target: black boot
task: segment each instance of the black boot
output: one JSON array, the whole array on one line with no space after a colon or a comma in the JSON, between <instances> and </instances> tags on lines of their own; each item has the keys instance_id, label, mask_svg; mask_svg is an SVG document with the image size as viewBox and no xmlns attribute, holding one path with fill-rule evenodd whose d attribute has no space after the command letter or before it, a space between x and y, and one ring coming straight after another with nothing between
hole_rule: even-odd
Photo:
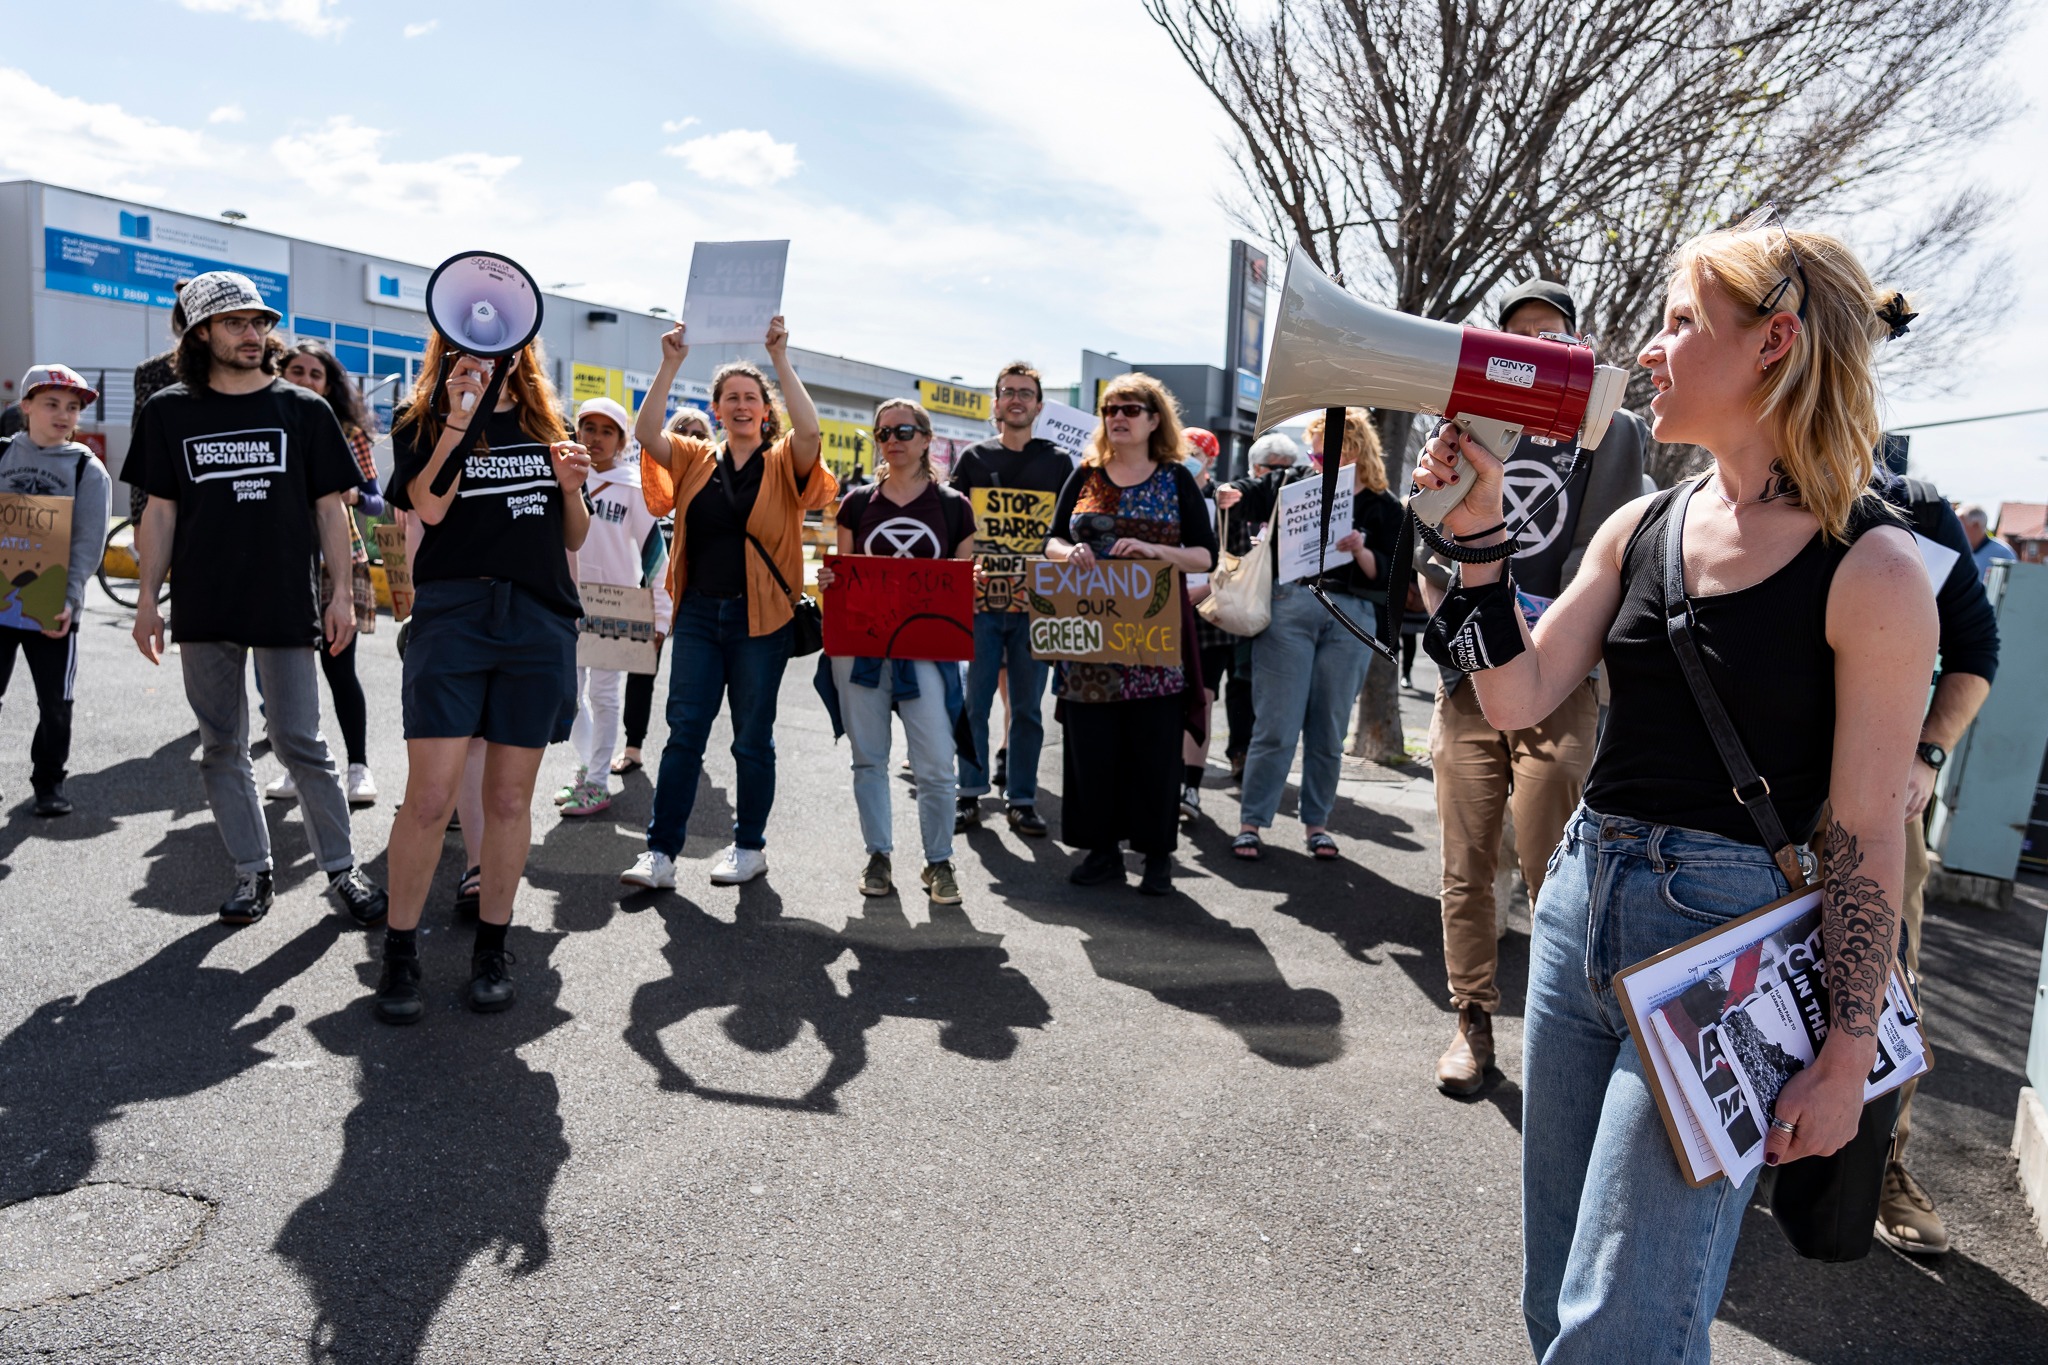
<instances>
[{"instance_id":1,"label":"black boot","mask_svg":"<svg viewBox=\"0 0 2048 1365\"><path fill-rule=\"evenodd\" d=\"M415 1024L424 1014L424 1004L420 988L421 970L413 934L408 932L401 940L387 931L381 974L374 1001L374 1012L379 1021L394 1025Z\"/></svg>"},{"instance_id":2,"label":"black boot","mask_svg":"<svg viewBox=\"0 0 2048 1365\"><path fill-rule=\"evenodd\" d=\"M1170 854L1156 853L1146 855L1144 872L1138 888L1141 893L1154 896L1166 896L1172 894L1172 859Z\"/></svg>"},{"instance_id":3,"label":"black boot","mask_svg":"<svg viewBox=\"0 0 2048 1365\"><path fill-rule=\"evenodd\" d=\"M468 1004L475 1012L496 1012L509 1008L516 1000L516 988L506 968L517 960L503 944L508 926L480 923L472 959L472 977L468 990Z\"/></svg>"},{"instance_id":4,"label":"black boot","mask_svg":"<svg viewBox=\"0 0 2048 1365\"><path fill-rule=\"evenodd\" d=\"M1107 884L1111 882L1122 883L1126 876L1121 851L1116 848L1091 850L1084 859L1070 874L1069 879L1073 884L1087 886Z\"/></svg>"},{"instance_id":5,"label":"black boot","mask_svg":"<svg viewBox=\"0 0 2048 1365\"><path fill-rule=\"evenodd\" d=\"M220 923L231 925L246 925L255 923L266 915L273 903L273 873L268 870L239 873L236 891L219 909Z\"/></svg>"}]
</instances>

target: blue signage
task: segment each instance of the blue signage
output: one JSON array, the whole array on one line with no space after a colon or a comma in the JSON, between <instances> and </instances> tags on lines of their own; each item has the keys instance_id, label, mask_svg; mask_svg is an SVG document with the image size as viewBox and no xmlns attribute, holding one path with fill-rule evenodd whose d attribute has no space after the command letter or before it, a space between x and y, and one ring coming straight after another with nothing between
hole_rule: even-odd
<instances>
[{"instance_id":1,"label":"blue signage","mask_svg":"<svg viewBox=\"0 0 2048 1365\"><path fill-rule=\"evenodd\" d=\"M51 290L76 293L121 302L168 308L175 304L174 281L211 271L230 270L249 276L267 303L281 313L289 313L289 277L286 273L192 255L151 243L150 217L121 212L120 231L129 241L115 241L55 227L45 227L45 284Z\"/></svg>"},{"instance_id":2,"label":"blue signage","mask_svg":"<svg viewBox=\"0 0 2048 1365\"><path fill-rule=\"evenodd\" d=\"M1255 409L1259 407L1262 396L1262 379L1255 373L1240 369L1237 373L1237 397L1240 408Z\"/></svg>"}]
</instances>

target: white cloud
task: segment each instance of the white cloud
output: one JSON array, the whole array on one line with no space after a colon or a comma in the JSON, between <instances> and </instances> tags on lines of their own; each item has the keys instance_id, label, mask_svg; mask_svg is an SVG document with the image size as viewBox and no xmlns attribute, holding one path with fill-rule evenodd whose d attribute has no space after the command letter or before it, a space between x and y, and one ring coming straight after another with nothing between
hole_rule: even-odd
<instances>
[{"instance_id":1,"label":"white cloud","mask_svg":"<svg viewBox=\"0 0 2048 1365\"><path fill-rule=\"evenodd\" d=\"M346 115L337 115L315 130L279 136L270 148L285 171L319 195L346 198L359 205L393 211L440 214L483 208L494 202L499 181L521 163L519 157L463 151L422 162L384 161L380 148L388 134L356 123Z\"/></svg>"},{"instance_id":2,"label":"white cloud","mask_svg":"<svg viewBox=\"0 0 2048 1365\"><path fill-rule=\"evenodd\" d=\"M232 14L251 21L280 23L313 37L323 38L338 36L347 25L348 19L330 14L337 0L179 0L183 7L194 12Z\"/></svg>"},{"instance_id":3,"label":"white cloud","mask_svg":"<svg viewBox=\"0 0 2048 1365\"><path fill-rule=\"evenodd\" d=\"M178 179L180 173L214 165L218 161L201 133L128 113L117 104L97 104L59 93L16 69L0 68L0 126L9 130L0 143L0 167L29 177L111 193L143 196L162 193L167 178Z\"/></svg>"},{"instance_id":4,"label":"white cloud","mask_svg":"<svg viewBox=\"0 0 2048 1365\"><path fill-rule=\"evenodd\" d=\"M801 165L794 143L777 142L768 132L756 130L735 129L700 137L662 149L667 154L679 158L695 173L709 180L749 188L763 188L793 176Z\"/></svg>"},{"instance_id":5,"label":"white cloud","mask_svg":"<svg viewBox=\"0 0 2048 1365\"><path fill-rule=\"evenodd\" d=\"M246 111L238 104L227 104L216 108L208 115L208 122L216 125L243 122L246 117Z\"/></svg>"},{"instance_id":6,"label":"white cloud","mask_svg":"<svg viewBox=\"0 0 2048 1365\"><path fill-rule=\"evenodd\" d=\"M666 120L661 126L661 131L667 134L677 134L701 123L701 119L695 116L690 116L679 120Z\"/></svg>"},{"instance_id":7,"label":"white cloud","mask_svg":"<svg viewBox=\"0 0 2048 1365\"><path fill-rule=\"evenodd\" d=\"M403 36L409 40L425 36L435 31L439 25L439 19L434 19L426 21L406 24L403 29Z\"/></svg>"},{"instance_id":8,"label":"white cloud","mask_svg":"<svg viewBox=\"0 0 2048 1365\"><path fill-rule=\"evenodd\" d=\"M653 181L637 180L617 186L606 193L606 202L622 207L643 207L657 202L660 197L659 190Z\"/></svg>"}]
</instances>

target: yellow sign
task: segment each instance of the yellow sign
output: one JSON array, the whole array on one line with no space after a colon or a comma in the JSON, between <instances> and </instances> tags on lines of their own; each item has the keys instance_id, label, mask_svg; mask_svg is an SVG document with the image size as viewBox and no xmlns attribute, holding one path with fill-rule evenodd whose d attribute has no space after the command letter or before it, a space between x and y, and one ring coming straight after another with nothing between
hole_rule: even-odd
<instances>
[{"instance_id":1,"label":"yellow sign","mask_svg":"<svg viewBox=\"0 0 2048 1365\"><path fill-rule=\"evenodd\" d=\"M608 371L603 367L574 362L571 366L570 384L572 408L592 398L609 396Z\"/></svg>"},{"instance_id":2,"label":"yellow sign","mask_svg":"<svg viewBox=\"0 0 2048 1365\"><path fill-rule=\"evenodd\" d=\"M977 550L995 554L1037 556L1044 553L1057 498L1052 493L1035 490L996 488L974 488L969 496L976 518L975 542Z\"/></svg>"},{"instance_id":3,"label":"yellow sign","mask_svg":"<svg viewBox=\"0 0 2048 1365\"><path fill-rule=\"evenodd\" d=\"M920 398L926 408L931 412L985 421L991 419L992 401L988 393L952 384L920 379L918 383Z\"/></svg>"},{"instance_id":4,"label":"yellow sign","mask_svg":"<svg viewBox=\"0 0 2048 1365\"><path fill-rule=\"evenodd\" d=\"M843 480L857 466L873 471L872 437L862 423L821 417L820 424L823 440L823 458L835 477Z\"/></svg>"}]
</instances>

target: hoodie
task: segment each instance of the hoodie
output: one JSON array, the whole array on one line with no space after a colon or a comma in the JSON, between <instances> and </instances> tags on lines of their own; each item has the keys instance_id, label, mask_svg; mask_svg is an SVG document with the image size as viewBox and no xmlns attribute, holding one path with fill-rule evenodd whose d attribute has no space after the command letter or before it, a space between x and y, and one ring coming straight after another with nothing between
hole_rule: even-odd
<instances>
[{"instance_id":1,"label":"hoodie","mask_svg":"<svg viewBox=\"0 0 2048 1365\"><path fill-rule=\"evenodd\" d=\"M88 447L75 441L49 447L37 446L25 430L16 433L0 453L0 492L72 498L73 504L65 599L75 622L82 611L86 581L94 574L104 549L112 480Z\"/></svg>"}]
</instances>

